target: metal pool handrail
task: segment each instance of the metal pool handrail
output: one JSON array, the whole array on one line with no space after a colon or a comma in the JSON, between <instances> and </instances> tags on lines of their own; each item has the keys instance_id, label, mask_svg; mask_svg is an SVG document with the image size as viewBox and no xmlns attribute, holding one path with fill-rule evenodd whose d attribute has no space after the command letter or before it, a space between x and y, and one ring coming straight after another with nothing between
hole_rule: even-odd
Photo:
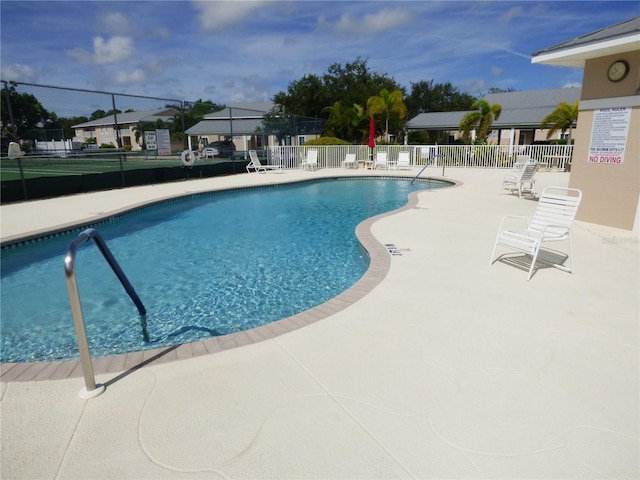
<instances>
[{"instance_id":1,"label":"metal pool handrail","mask_svg":"<svg viewBox=\"0 0 640 480\"><path fill-rule=\"evenodd\" d=\"M428 160L424 166L418 173L411 181L410 183L413 184L426 168L431 165L433 161L437 158L441 157L441 155L440 154L436 154L429 160ZM444 176L444 162L443 165L443 169L442 176Z\"/></svg>"},{"instance_id":2,"label":"metal pool handrail","mask_svg":"<svg viewBox=\"0 0 640 480\"><path fill-rule=\"evenodd\" d=\"M131 284L103 239L95 229L89 228L80 233L76 239L69 245L64 262L65 275L80 356L85 382L85 388L80 391L80 397L86 399L93 398L103 393L105 389L104 385L96 386L94 373L87 338L75 272L75 259L78 248L88 240L92 240L96 245L118 278L128 294L138 309L140 315L144 339L148 342L148 336L146 328L146 309Z\"/></svg>"}]
</instances>

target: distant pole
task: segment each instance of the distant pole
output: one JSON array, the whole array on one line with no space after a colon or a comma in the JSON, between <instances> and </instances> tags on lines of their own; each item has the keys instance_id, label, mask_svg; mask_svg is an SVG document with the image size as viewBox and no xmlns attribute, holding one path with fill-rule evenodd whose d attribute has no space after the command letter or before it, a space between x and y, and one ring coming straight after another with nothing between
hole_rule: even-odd
<instances>
[{"instance_id":1,"label":"distant pole","mask_svg":"<svg viewBox=\"0 0 640 480\"><path fill-rule=\"evenodd\" d=\"M233 124L232 107L229 107L229 111L230 129L230 139L232 143L233 141ZM235 156L233 152L233 150L231 154L232 169L232 173L235 174Z\"/></svg>"},{"instance_id":2,"label":"distant pole","mask_svg":"<svg viewBox=\"0 0 640 480\"><path fill-rule=\"evenodd\" d=\"M116 145L117 149L121 149L121 141L118 122L117 117L115 99L115 95L111 93L112 104L114 119L114 123L116 139ZM125 186L125 180L123 162L123 156L119 151L118 155L121 175L121 182L123 189Z\"/></svg>"}]
</instances>

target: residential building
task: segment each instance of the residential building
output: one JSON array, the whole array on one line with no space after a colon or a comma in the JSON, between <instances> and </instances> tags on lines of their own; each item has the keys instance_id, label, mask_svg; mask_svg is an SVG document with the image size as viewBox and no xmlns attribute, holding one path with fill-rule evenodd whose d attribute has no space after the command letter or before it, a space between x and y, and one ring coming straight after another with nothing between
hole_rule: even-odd
<instances>
[{"instance_id":1,"label":"residential building","mask_svg":"<svg viewBox=\"0 0 640 480\"><path fill-rule=\"evenodd\" d=\"M580 98L581 88L563 88L546 90L502 92L487 94L482 98L490 104L499 104L503 109L498 119L493 122L492 131L488 139L490 144L511 145L528 145L541 141L547 141L547 130L540 129L541 122L546 116L557 108L559 102L563 101L572 104ZM471 111L455 111L451 112L431 112L419 114L408 122L407 130L427 130L444 132L444 143L453 143L462 137L459 127L461 119ZM562 139L562 132L556 132L552 139Z\"/></svg>"},{"instance_id":2,"label":"residential building","mask_svg":"<svg viewBox=\"0 0 640 480\"><path fill-rule=\"evenodd\" d=\"M137 126L141 123L155 123L159 120L164 123L173 122L175 116L181 112L171 107L147 111L129 112L119 113L72 126L75 130L75 136L73 140L84 144L90 139L95 139L95 145L109 144L115 147L128 148L134 151L142 150L144 137L143 133L136 135ZM118 136L121 142L118 143Z\"/></svg>"}]
</instances>

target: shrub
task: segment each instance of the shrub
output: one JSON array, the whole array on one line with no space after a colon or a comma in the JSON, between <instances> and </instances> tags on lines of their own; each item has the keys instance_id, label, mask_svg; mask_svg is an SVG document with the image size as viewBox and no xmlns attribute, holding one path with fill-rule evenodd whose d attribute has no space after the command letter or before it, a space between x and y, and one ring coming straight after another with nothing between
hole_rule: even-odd
<instances>
[{"instance_id":1,"label":"shrub","mask_svg":"<svg viewBox=\"0 0 640 480\"><path fill-rule=\"evenodd\" d=\"M318 137L320 138L313 139L305 142L302 146L316 146L337 145L352 145L350 142L340 139L333 137Z\"/></svg>"}]
</instances>

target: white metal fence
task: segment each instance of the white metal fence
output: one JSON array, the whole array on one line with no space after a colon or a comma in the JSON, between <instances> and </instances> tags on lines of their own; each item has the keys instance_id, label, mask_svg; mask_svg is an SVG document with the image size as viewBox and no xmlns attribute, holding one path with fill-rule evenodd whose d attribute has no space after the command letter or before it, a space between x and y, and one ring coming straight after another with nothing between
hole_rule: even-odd
<instances>
[{"instance_id":1,"label":"white metal fence","mask_svg":"<svg viewBox=\"0 0 640 480\"><path fill-rule=\"evenodd\" d=\"M379 151L386 151L391 162L396 161L399 151L409 151L411 167L419 167L428 164L439 167L510 168L515 164L517 155L526 155L540 163L543 168L557 167L564 170L571 161L573 147L569 145L521 145L517 146L501 145L384 145L371 149L365 145L351 145L347 146L290 146L270 147L267 152L268 162L272 164L280 164L285 168L298 168L307 151L318 150L318 168L339 168L347 153L354 153L361 163L372 158Z\"/></svg>"}]
</instances>

